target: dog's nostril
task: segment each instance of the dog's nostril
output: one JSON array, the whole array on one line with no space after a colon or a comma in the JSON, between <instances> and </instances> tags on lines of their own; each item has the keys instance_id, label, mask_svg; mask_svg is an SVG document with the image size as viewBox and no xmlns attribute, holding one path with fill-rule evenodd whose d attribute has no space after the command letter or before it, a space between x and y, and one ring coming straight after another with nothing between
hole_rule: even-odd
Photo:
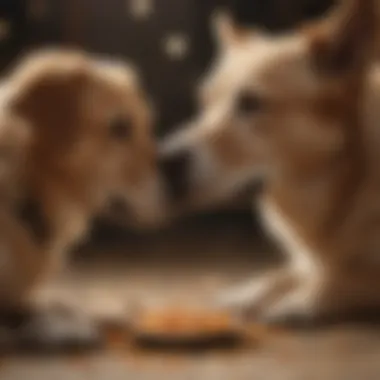
<instances>
[{"instance_id":1,"label":"dog's nostril","mask_svg":"<svg viewBox=\"0 0 380 380\"><path fill-rule=\"evenodd\" d=\"M191 152L187 150L183 150L167 156L161 158L160 163L161 170L165 183L169 197L173 200L179 200L185 197L189 188L190 184L189 182L190 178L191 162Z\"/></svg>"}]
</instances>

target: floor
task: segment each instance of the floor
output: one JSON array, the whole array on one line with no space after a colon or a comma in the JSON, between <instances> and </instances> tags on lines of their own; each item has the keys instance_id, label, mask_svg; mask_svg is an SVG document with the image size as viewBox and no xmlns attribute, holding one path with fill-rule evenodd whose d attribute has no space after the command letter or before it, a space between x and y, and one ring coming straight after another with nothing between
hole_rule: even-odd
<instances>
[{"instance_id":1,"label":"floor","mask_svg":"<svg viewBox=\"0 0 380 380\"><path fill-rule=\"evenodd\" d=\"M205 302L220 289L247 277L277 260L271 248L261 237L250 218L243 216L230 221L221 219L203 220L194 225L194 221L185 222L175 230L147 235L130 235L121 237L117 232L98 234L91 245L80 248L71 266L50 290L71 297L84 304L100 306L104 310L111 312L125 303L131 305L141 302L179 302L194 303ZM270 379L293 380L333 379L337 380L380 379L380 329L349 325L342 325L315 331L301 332L279 331L275 334L265 334L253 344L240 349L187 354L150 352L134 349L123 342L114 342L108 350L87 356L80 355L61 357L8 357L0 360L0 380L45 379L66 380L107 379L155 380L160 379L193 380L252 380Z\"/></svg>"}]
</instances>

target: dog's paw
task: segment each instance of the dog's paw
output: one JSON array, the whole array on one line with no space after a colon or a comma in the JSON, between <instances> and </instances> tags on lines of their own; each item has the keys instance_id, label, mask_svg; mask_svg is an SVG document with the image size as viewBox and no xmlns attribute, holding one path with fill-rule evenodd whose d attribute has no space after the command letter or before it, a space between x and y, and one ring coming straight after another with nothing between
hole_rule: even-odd
<instances>
[{"instance_id":1,"label":"dog's paw","mask_svg":"<svg viewBox=\"0 0 380 380\"><path fill-rule=\"evenodd\" d=\"M82 350L90 350L98 348L102 346L104 342L101 330L93 320L84 314L71 310L60 308L52 308L45 310L34 310L28 317L18 328L13 330L17 341L17 348L21 350L44 352L76 352Z\"/></svg>"},{"instance_id":2,"label":"dog's paw","mask_svg":"<svg viewBox=\"0 0 380 380\"><path fill-rule=\"evenodd\" d=\"M302 327L304 328L314 326L318 319L320 310L316 301L317 300L314 294L303 289L298 289L279 299L263 310L258 316L258 320L266 324L290 327Z\"/></svg>"},{"instance_id":3,"label":"dog's paw","mask_svg":"<svg viewBox=\"0 0 380 380\"><path fill-rule=\"evenodd\" d=\"M216 299L216 304L221 308L226 309L235 315L243 319L250 320L255 319L265 311L269 305L287 295L293 288L295 284L293 277L285 271L268 273L242 285L228 290L220 294Z\"/></svg>"},{"instance_id":4,"label":"dog's paw","mask_svg":"<svg viewBox=\"0 0 380 380\"><path fill-rule=\"evenodd\" d=\"M248 318L252 317L259 308L262 300L266 293L269 290L267 282L260 279L256 280L227 290L217 295L214 300L217 307L221 309L227 310L240 318L248 319Z\"/></svg>"}]
</instances>

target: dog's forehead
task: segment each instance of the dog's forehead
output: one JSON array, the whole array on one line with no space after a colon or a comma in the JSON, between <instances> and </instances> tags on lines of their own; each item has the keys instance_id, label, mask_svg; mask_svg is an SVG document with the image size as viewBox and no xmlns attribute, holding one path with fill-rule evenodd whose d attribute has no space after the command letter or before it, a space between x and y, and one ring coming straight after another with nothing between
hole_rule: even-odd
<instances>
[{"instance_id":1,"label":"dog's forehead","mask_svg":"<svg viewBox=\"0 0 380 380\"><path fill-rule=\"evenodd\" d=\"M140 86L138 73L136 69L130 65L122 62L102 59L98 59L93 62L93 66L95 74L102 78L106 80L113 86L116 88L126 88L130 90L137 90Z\"/></svg>"},{"instance_id":2,"label":"dog's forehead","mask_svg":"<svg viewBox=\"0 0 380 380\"><path fill-rule=\"evenodd\" d=\"M251 67L254 60L253 52L251 46L253 43L251 39L248 39L244 44L231 46L227 49L220 51L213 64L209 72L205 77L202 84L202 90L210 93L211 96L219 96L225 92L229 94L234 91L235 88L239 88L241 84L245 81L248 73L247 69Z\"/></svg>"},{"instance_id":3,"label":"dog's forehead","mask_svg":"<svg viewBox=\"0 0 380 380\"><path fill-rule=\"evenodd\" d=\"M312 65L310 46L307 36L300 34L296 34L281 37L263 38L249 45L251 59L245 62L250 66L246 68L246 77L242 82L259 92L268 95L278 96L303 95L313 94L318 90L319 82Z\"/></svg>"},{"instance_id":4,"label":"dog's forehead","mask_svg":"<svg viewBox=\"0 0 380 380\"><path fill-rule=\"evenodd\" d=\"M249 88L256 92L269 96L273 96L304 95L313 94L318 88L318 81L311 64L309 42L306 35L300 34L294 34L277 37L255 34L248 39L221 52L216 60L212 69L203 83L203 90L208 91L214 98L226 96L233 97L242 90Z\"/></svg>"},{"instance_id":5,"label":"dog's forehead","mask_svg":"<svg viewBox=\"0 0 380 380\"><path fill-rule=\"evenodd\" d=\"M98 112L115 113L119 113L126 110L133 111L140 102L142 91L137 71L132 66L122 62L111 60L97 59L92 62L92 71L95 86L89 86L87 100L91 104L97 103Z\"/></svg>"}]
</instances>

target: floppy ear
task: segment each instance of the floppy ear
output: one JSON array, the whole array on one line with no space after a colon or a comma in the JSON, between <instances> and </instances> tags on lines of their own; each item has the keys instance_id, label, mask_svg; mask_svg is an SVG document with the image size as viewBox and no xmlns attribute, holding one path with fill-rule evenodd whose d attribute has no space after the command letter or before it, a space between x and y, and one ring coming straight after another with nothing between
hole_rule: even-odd
<instances>
[{"instance_id":1,"label":"floppy ear","mask_svg":"<svg viewBox=\"0 0 380 380\"><path fill-rule=\"evenodd\" d=\"M76 124L80 109L83 91L86 87L87 74L85 65L71 57L48 55L33 58L24 62L18 67L10 78L10 83L13 90L12 98L10 105L12 112L26 120L33 127L34 132L48 139L56 138L63 139L68 138Z\"/></svg>"},{"instance_id":2,"label":"floppy ear","mask_svg":"<svg viewBox=\"0 0 380 380\"><path fill-rule=\"evenodd\" d=\"M227 48L236 44L246 35L246 31L241 27L237 26L230 13L224 10L217 10L213 15L211 21L212 31L219 48Z\"/></svg>"},{"instance_id":3,"label":"floppy ear","mask_svg":"<svg viewBox=\"0 0 380 380\"><path fill-rule=\"evenodd\" d=\"M20 174L23 170L27 156L28 149L31 139L29 126L27 122L5 109L1 109L0 112L0 197L2 201L9 196L13 198L17 194L15 187L19 178Z\"/></svg>"},{"instance_id":4,"label":"floppy ear","mask_svg":"<svg viewBox=\"0 0 380 380\"><path fill-rule=\"evenodd\" d=\"M328 19L318 25L310 35L312 54L318 69L327 74L338 75L352 74L361 72L371 61L375 52L376 32L377 10L376 4L377 0L341 0L340 3Z\"/></svg>"},{"instance_id":5,"label":"floppy ear","mask_svg":"<svg viewBox=\"0 0 380 380\"><path fill-rule=\"evenodd\" d=\"M30 131L30 125L23 119L3 109L0 113L0 157L5 150L14 151L21 151L25 149L31 138Z\"/></svg>"}]
</instances>

